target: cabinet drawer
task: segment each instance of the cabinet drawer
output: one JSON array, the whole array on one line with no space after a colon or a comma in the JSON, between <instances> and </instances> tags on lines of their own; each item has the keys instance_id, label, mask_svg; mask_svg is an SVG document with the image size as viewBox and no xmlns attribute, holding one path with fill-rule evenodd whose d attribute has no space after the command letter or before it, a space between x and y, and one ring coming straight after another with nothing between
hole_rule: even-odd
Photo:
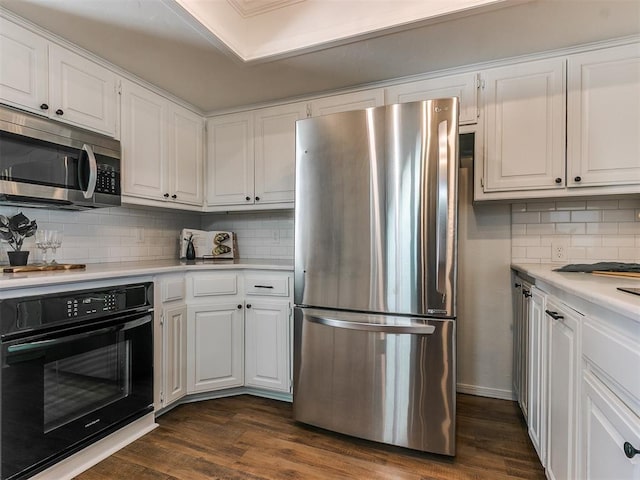
<instances>
[{"instance_id":1,"label":"cabinet drawer","mask_svg":"<svg viewBox=\"0 0 640 480\"><path fill-rule=\"evenodd\" d=\"M237 274L223 274L221 275L200 275L192 277L193 297L217 296L222 295L238 295Z\"/></svg>"},{"instance_id":2,"label":"cabinet drawer","mask_svg":"<svg viewBox=\"0 0 640 480\"><path fill-rule=\"evenodd\" d=\"M184 280L183 276L178 278L173 278L165 279L161 280L161 300L163 303L181 300L183 300L185 296L184 289Z\"/></svg>"},{"instance_id":3,"label":"cabinet drawer","mask_svg":"<svg viewBox=\"0 0 640 480\"><path fill-rule=\"evenodd\" d=\"M289 296L289 284L287 276L250 275L246 275L245 280L245 290L247 295L285 296Z\"/></svg>"},{"instance_id":4,"label":"cabinet drawer","mask_svg":"<svg viewBox=\"0 0 640 480\"><path fill-rule=\"evenodd\" d=\"M638 382L638 372L636 367L640 364L640 345L632 340L624 337L606 327L595 322L587 317L583 327L583 355L587 358L599 369L625 389L636 401L640 401L640 382Z\"/></svg>"}]
</instances>

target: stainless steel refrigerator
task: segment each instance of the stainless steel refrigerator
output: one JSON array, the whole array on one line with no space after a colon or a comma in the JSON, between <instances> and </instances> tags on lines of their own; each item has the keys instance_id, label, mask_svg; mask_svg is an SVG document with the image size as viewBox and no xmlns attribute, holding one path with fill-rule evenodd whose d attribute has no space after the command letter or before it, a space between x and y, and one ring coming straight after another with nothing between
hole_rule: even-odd
<instances>
[{"instance_id":1,"label":"stainless steel refrigerator","mask_svg":"<svg viewBox=\"0 0 640 480\"><path fill-rule=\"evenodd\" d=\"M455 455L455 359L458 99L448 98L346 112L298 121L296 131L295 289L294 342L294 417L298 421L353 436L439 454Z\"/></svg>"}]
</instances>

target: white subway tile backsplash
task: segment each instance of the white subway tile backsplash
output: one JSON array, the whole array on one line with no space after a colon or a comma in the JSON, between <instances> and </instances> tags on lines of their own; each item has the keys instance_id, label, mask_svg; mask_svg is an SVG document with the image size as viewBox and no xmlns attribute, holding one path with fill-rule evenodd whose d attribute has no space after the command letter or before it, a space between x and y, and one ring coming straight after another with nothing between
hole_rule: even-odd
<instances>
[{"instance_id":1,"label":"white subway tile backsplash","mask_svg":"<svg viewBox=\"0 0 640 480\"><path fill-rule=\"evenodd\" d=\"M617 210L604 210L602 213L602 222L633 222L635 219L635 211L631 209L619 209Z\"/></svg>"},{"instance_id":2,"label":"white subway tile backsplash","mask_svg":"<svg viewBox=\"0 0 640 480\"><path fill-rule=\"evenodd\" d=\"M601 219L602 213L600 210L584 211L576 210L578 211L571 211L571 222L599 222Z\"/></svg>"},{"instance_id":3,"label":"white subway tile backsplash","mask_svg":"<svg viewBox=\"0 0 640 480\"><path fill-rule=\"evenodd\" d=\"M633 198L620 200L616 199L605 198L586 201L578 200L521 203L512 205L512 262L550 262L550 250L552 243L567 245L567 263L592 263L596 261L619 261L640 263L640 200Z\"/></svg>"}]
</instances>

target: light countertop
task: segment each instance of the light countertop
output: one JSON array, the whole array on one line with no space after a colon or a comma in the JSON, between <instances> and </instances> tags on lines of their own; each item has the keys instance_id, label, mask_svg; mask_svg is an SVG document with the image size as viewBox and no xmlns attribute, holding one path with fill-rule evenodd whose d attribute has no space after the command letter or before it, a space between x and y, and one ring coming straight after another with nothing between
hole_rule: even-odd
<instances>
[{"instance_id":1,"label":"light countertop","mask_svg":"<svg viewBox=\"0 0 640 480\"><path fill-rule=\"evenodd\" d=\"M640 322L640 296L635 295L617 290L617 287L631 287L640 288L640 279L602 276L588 273L566 272L556 272L552 270L563 265L553 264L512 264L512 268L535 279L536 283L541 282L557 288L591 303L595 304L631 318Z\"/></svg>"},{"instance_id":2,"label":"light countertop","mask_svg":"<svg viewBox=\"0 0 640 480\"><path fill-rule=\"evenodd\" d=\"M0 279L0 290L3 290L97 280L112 279L126 277L140 276L203 270L223 270L228 269L293 271L293 260L251 259L205 261L186 262L177 260L142 261L87 264L86 269L49 271L47 272L3 273Z\"/></svg>"}]
</instances>

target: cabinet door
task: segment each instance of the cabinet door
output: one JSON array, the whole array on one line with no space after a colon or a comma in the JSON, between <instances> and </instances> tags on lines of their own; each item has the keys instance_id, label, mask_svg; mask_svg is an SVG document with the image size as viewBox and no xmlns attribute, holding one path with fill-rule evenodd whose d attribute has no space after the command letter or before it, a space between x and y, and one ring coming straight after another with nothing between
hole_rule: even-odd
<instances>
[{"instance_id":1,"label":"cabinet door","mask_svg":"<svg viewBox=\"0 0 640 480\"><path fill-rule=\"evenodd\" d=\"M295 131L296 121L306 117L306 105L302 103L297 103L257 110L254 115L255 137L255 201L261 203L294 202L295 161Z\"/></svg>"},{"instance_id":2,"label":"cabinet door","mask_svg":"<svg viewBox=\"0 0 640 480\"><path fill-rule=\"evenodd\" d=\"M170 197L174 202L198 205L203 205L203 178L204 174L203 159L203 121L201 117L188 110L177 105L171 105L170 110L168 142L168 160L170 185L169 189Z\"/></svg>"},{"instance_id":3,"label":"cabinet door","mask_svg":"<svg viewBox=\"0 0 640 480\"><path fill-rule=\"evenodd\" d=\"M586 368L583 372L583 394L582 398L583 426L582 442L580 448L582 463L582 477L586 480L609 479L640 479L640 464L638 455L631 459L626 456L623 449L627 442L636 449L640 449L640 417L625 405L601 382L590 372Z\"/></svg>"},{"instance_id":4,"label":"cabinet door","mask_svg":"<svg viewBox=\"0 0 640 480\"><path fill-rule=\"evenodd\" d=\"M384 89L373 89L363 91L321 98L310 102L311 115L315 117L318 116L347 111L365 109L365 108L383 106L384 104Z\"/></svg>"},{"instance_id":5,"label":"cabinet door","mask_svg":"<svg viewBox=\"0 0 640 480\"><path fill-rule=\"evenodd\" d=\"M0 18L0 101L35 113L46 114L48 106L48 93L47 89L48 79L47 48L48 42L43 38L5 19Z\"/></svg>"},{"instance_id":6,"label":"cabinet door","mask_svg":"<svg viewBox=\"0 0 640 480\"><path fill-rule=\"evenodd\" d=\"M602 185L640 184L640 44L634 44L570 56L568 62L567 154L569 170L567 182L570 187Z\"/></svg>"},{"instance_id":7,"label":"cabinet door","mask_svg":"<svg viewBox=\"0 0 640 480\"><path fill-rule=\"evenodd\" d=\"M528 190L537 189L560 189L564 186L565 170L565 115L564 76L565 60L550 60L530 62L488 70L481 74L483 89L483 100L485 119L485 146L484 191Z\"/></svg>"},{"instance_id":8,"label":"cabinet door","mask_svg":"<svg viewBox=\"0 0 640 480\"><path fill-rule=\"evenodd\" d=\"M472 124L477 122L478 113L477 96L478 75L474 73L469 74L449 76L396 85L385 89L385 104L401 103L449 97L458 97L460 101L460 107L459 124Z\"/></svg>"},{"instance_id":9,"label":"cabinet door","mask_svg":"<svg viewBox=\"0 0 640 480\"><path fill-rule=\"evenodd\" d=\"M522 297L521 309L522 307L519 345L520 351L520 367L519 376L520 380L518 401L524 417L528 422L529 379L529 366L530 358L529 354L530 316L530 308L532 293L532 284L522 281Z\"/></svg>"},{"instance_id":10,"label":"cabinet door","mask_svg":"<svg viewBox=\"0 0 640 480\"><path fill-rule=\"evenodd\" d=\"M142 197L157 200L165 200L164 194L169 194L166 185L166 167L165 163L166 155L165 130L166 120L166 99L132 82L123 81L122 88L122 112L121 139L123 176L122 181L123 194Z\"/></svg>"},{"instance_id":11,"label":"cabinet door","mask_svg":"<svg viewBox=\"0 0 640 480\"><path fill-rule=\"evenodd\" d=\"M548 299L547 304L547 314L549 335L548 340L548 377L548 423L547 472L549 480L558 480L578 478L576 469L577 419L578 398L577 365L579 356L578 331L580 321L579 316L555 301ZM551 312L558 318L552 318Z\"/></svg>"},{"instance_id":12,"label":"cabinet door","mask_svg":"<svg viewBox=\"0 0 640 480\"><path fill-rule=\"evenodd\" d=\"M290 308L289 302L279 301L269 301L252 299L247 301L245 316L246 339L245 346L245 385L273 390L289 392L289 368L288 364L289 352L289 341L288 334L289 330Z\"/></svg>"},{"instance_id":13,"label":"cabinet door","mask_svg":"<svg viewBox=\"0 0 640 480\"><path fill-rule=\"evenodd\" d=\"M240 113L210 118L207 122L207 201L208 205L254 204L254 175L253 116L251 112Z\"/></svg>"},{"instance_id":14,"label":"cabinet door","mask_svg":"<svg viewBox=\"0 0 640 480\"><path fill-rule=\"evenodd\" d=\"M532 286L529 307L528 364L528 429L529 435L541 461L542 465L545 465L546 455L546 353L546 322L544 316L546 299L544 293Z\"/></svg>"},{"instance_id":15,"label":"cabinet door","mask_svg":"<svg viewBox=\"0 0 640 480\"><path fill-rule=\"evenodd\" d=\"M188 322L188 393L193 393L234 387L243 385L243 355L244 335L243 309L240 303L231 302L225 303L201 305L189 307Z\"/></svg>"},{"instance_id":16,"label":"cabinet door","mask_svg":"<svg viewBox=\"0 0 640 480\"><path fill-rule=\"evenodd\" d=\"M83 57L56 45L49 44L49 84L50 116L64 122L73 124L111 136L115 136L116 130L116 109L117 105L116 82L116 77L114 73L99 65Z\"/></svg>"},{"instance_id":17,"label":"cabinet door","mask_svg":"<svg viewBox=\"0 0 640 480\"><path fill-rule=\"evenodd\" d=\"M512 373L512 383L514 398L519 401L520 397L520 390L521 380L520 376L522 359L521 344L522 316L522 304L523 300L522 287L523 280L518 276L514 274L514 286L512 292L513 320L513 331L512 360L513 364Z\"/></svg>"},{"instance_id":18,"label":"cabinet door","mask_svg":"<svg viewBox=\"0 0 640 480\"><path fill-rule=\"evenodd\" d=\"M167 406L185 395L187 391L187 360L186 356L187 348L187 307L183 304L169 308L166 308L163 313L164 322L164 365L163 374L164 393L163 398L164 400L163 407Z\"/></svg>"}]
</instances>

